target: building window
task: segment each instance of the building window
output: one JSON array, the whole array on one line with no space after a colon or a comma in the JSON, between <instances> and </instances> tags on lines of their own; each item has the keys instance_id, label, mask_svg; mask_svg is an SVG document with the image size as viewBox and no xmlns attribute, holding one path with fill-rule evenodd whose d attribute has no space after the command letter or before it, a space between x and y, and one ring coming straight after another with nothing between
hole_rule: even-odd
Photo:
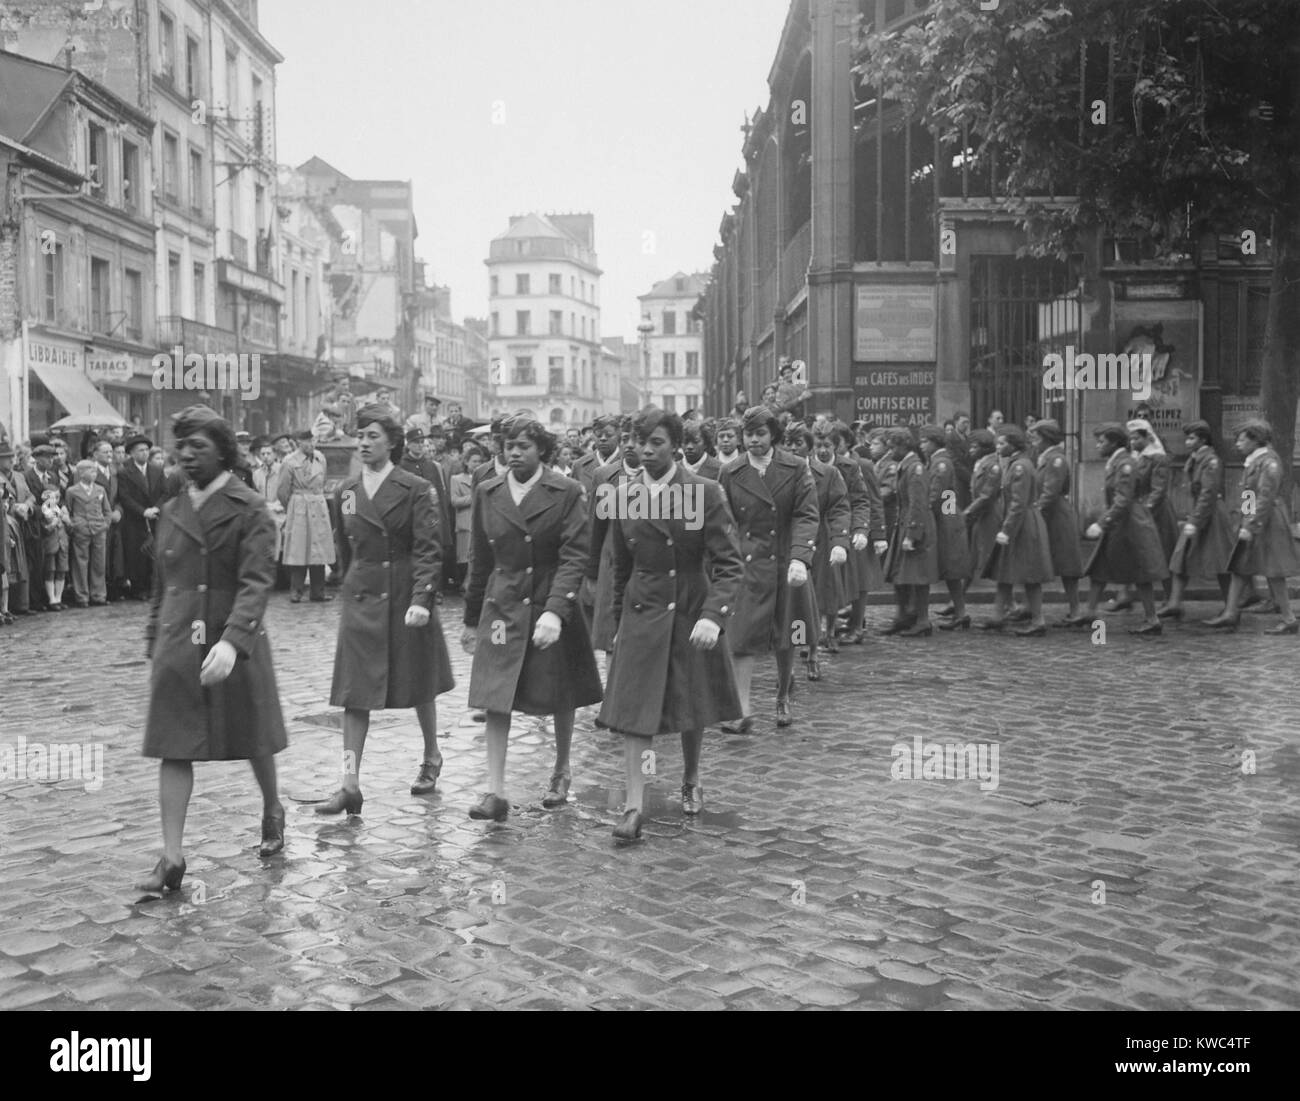
<instances>
[{"instance_id":1,"label":"building window","mask_svg":"<svg viewBox=\"0 0 1300 1101\"><path fill-rule=\"evenodd\" d=\"M562 393L565 387L564 357L550 357L548 361L549 367L549 390L553 393Z\"/></svg>"},{"instance_id":2,"label":"building window","mask_svg":"<svg viewBox=\"0 0 1300 1101\"><path fill-rule=\"evenodd\" d=\"M169 82L174 81L175 65L175 28L173 20L168 14L159 11L159 40L160 68L162 76Z\"/></svg>"},{"instance_id":3,"label":"building window","mask_svg":"<svg viewBox=\"0 0 1300 1101\"><path fill-rule=\"evenodd\" d=\"M517 357L513 377L513 384L519 386L530 386L535 385L535 371L531 357Z\"/></svg>"},{"instance_id":4,"label":"building window","mask_svg":"<svg viewBox=\"0 0 1300 1101\"><path fill-rule=\"evenodd\" d=\"M531 315L529 311L516 311L516 335L531 335Z\"/></svg>"},{"instance_id":5,"label":"building window","mask_svg":"<svg viewBox=\"0 0 1300 1101\"><path fill-rule=\"evenodd\" d=\"M110 270L108 261L91 258L91 327L93 332L107 334L109 330L110 302Z\"/></svg>"},{"instance_id":6,"label":"building window","mask_svg":"<svg viewBox=\"0 0 1300 1101\"><path fill-rule=\"evenodd\" d=\"M181 258L179 254L174 252L168 252L168 281L169 301L171 313L175 316L183 316L180 272Z\"/></svg>"},{"instance_id":7,"label":"building window","mask_svg":"<svg viewBox=\"0 0 1300 1101\"><path fill-rule=\"evenodd\" d=\"M101 200L106 199L108 166L107 134L103 127L90 123L88 129L88 171L91 177L91 196Z\"/></svg>"},{"instance_id":8,"label":"building window","mask_svg":"<svg viewBox=\"0 0 1300 1101\"><path fill-rule=\"evenodd\" d=\"M663 353L662 362L663 366L662 373L665 376L676 376L676 360L675 353L671 352Z\"/></svg>"},{"instance_id":9,"label":"building window","mask_svg":"<svg viewBox=\"0 0 1300 1101\"><path fill-rule=\"evenodd\" d=\"M495 297L499 296L499 277L493 274L490 278L490 296Z\"/></svg>"},{"instance_id":10,"label":"building window","mask_svg":"<svg viewBox=\"0 0 1300 1101\"><path fill-rule=\"evenodd\" d=\"M43 320L48 323L56 323L59 319L59 305L63 295L63 245L55 244L52 250L43 255Z\"/></svg>"},{"instance_id":11,"label":"building window","mask_svg":"<svg viewBox=\"0 0 1300 1101\"><path fill-rule=\"evenodd\" d=\"M126 269L124 273L124 282L123 286L126 333L129 338L138 341L142 339L143 333L143 277L141 272Z\"/></svg>"},{"instance_id":12,"label":"building window","mask_svg":"<svg viewBox=\"0 0 1300 1101\"><path fill-rule=\"evenodd\" d=\"M527 274L516 275L516 294L521 296L530 294L530 276Z\"/></svg>"},{"instance_id":13,"label":"building window","mask_svg":"<svg viewBox=\"0 0 1300 1101\"><path fill-rule=\"evenodd\" d=\"M671 310L665 310L662 317L662 331L664 335L677 335L677 322L676 312Z\"/></svg>"},{"instance_id":14,"label":"building window","mask_svg":"<svg viewBox=\"0 0 1300 1101\"><path fill-rule=\"evenodd\" d=\"M562 311L549 311L549 335L563 335L563 315Z\"/></svg>"},{"instance_id":15,"label":"building window","mask_svg":"<svg viewBox=\"0 0 1300 1101\"><path fill-rule=\"evenodd\" d=\"M299 274L297 270L293 270L290 275L290 290L289 307L291 315L291 325L290 329L293 341L301 341L301 315L299 309Z\"/></svg>"},{"instance_id":16,"label":"building window","mask_svg":"<svg viewBox=\"0 0 1300 1101\"><path fill-rule=\"evenodd\" d=\"M263 81L254 75L252 82L253 108L253 139L252 143L255 152L262 155L266 150L263 98Z\"/></svg>"},{"instance_id":17,"label":"building window","mask_svg":"<svg viewBox=\"0 0 1300 1101\"><path fill-rule=\"evenodd\" d=\"M122 146L122 206L131 212L141 210L141 203L139 187L140 170L139 163L139 150L137 145L123 139Z\"/></svg>"},{"instance_id":18,"label":"building window","mask_svg":"<svg viewBox=\"0 0 1300 1101\"><path fill-rule=\"evenodd\" d=\"M238 114L238 55L236 51L226 53L225 64L225 93L227 117L232 117Z\"/></svg>"},{"instance_id":19,"label":"building window","mask_svg":"<svg viewBox=\"0 0 1300 1101\"><path fill-rule=\"evenodd\" d=\"M191 148L189 155L189 184L190 206L193 212L201 215L205 208L204 189L203 156L201 152Z\"/></svg>"},{"instance_id":20,"label":"building window","mask_svg":"<svg viewBox=\"0 0 1300 1101\"><path fill-rule=\"evenodd\" d=\"M549 284L548 289L550 294L554 295L558 295L562 294L562 275L553 273L549 275Z\"/></svg>"},{"instance_id":21,"label":"building window","mask_svg":"<svg viewBox=\"0 0 1300 1101\"><path fill-rule=\"evenodd\" d=\"M699 352L686 352L686 376L698 376L700 372L699 366L700 356Z\"/></svg>"},{"instance_id":22,"label":"building window","mask_svg":"<svg viewBox=\"0 0 1300 1101\"><path fill-rule=\"evenodd\" d=\"M193 299L194 305L193 312L195 320L204 321L206 316L206 269L204 263L194 263L193 268Z\"/></svg>"},{"instance_id":23,"label":"building window","mask_svg":"<svg viewBox=\"0 0 1300 1101\"><path fill-rule=\"evenodd\" d=\"M499 312L492 312L490 319L490 335L494 337L500 336Z\"/></svg>"},{"instance_id":24,"label":"building window","mask_svg":"<svg viewBox=\"0 0 1300 1101\"><path fill-rule=\"evenodd\" d=\"M676 413L676 398L674 394L666 393L662 397L662 408L666 413Z\"/></svg>"},{"instance_id":25,"label":"building window","mask_svg":"<svg viewBox=\"0 0 1300 1101\"><path fill-rule=\"evenodd\" d=\"M203 98L201 71L201 60L200 45L197 40L187 35L185 48L186 70L186 88L188 97L191 102Z\"/></svg>"},{"instance_id":26,"label":"building window","mask_svg":"<svg viewBox=\"0 0 1300 1101\"><path fill-rule=\"evenodd\" d=\"M164 195L173 202L178 201L179 169L179 142L177 137L170 133L164 133L163 142L163 187ZM233 181L231 187L233 192Z\"/></svg>"},{"instance_id":27,"label":"building window","mask_svg":"<svg viewBox=\"0 0 1300 1101\"><path fill-rule=\"evenodd\" d=\"M581 334L583 340L587 339L587 319L585 316L581 318Z\"/></svg>"}]
</instances>

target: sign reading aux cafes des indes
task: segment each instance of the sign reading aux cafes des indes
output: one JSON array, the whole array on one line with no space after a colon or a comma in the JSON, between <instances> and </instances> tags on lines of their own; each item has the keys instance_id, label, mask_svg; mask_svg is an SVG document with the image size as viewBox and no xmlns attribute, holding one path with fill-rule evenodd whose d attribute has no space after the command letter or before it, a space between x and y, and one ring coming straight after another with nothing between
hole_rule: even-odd
<instances>
[{"instance_id":1,"label":"sign reading aux cafes des indes","mask_svg":"<svg viewBox=\"0 0 1300 1101\"><path fill-rule=\"evenodd\" d=\"M855 361L852 374L856 416L880 424L922 424L934 419L936 340L936 290L933 286L903 285L899 286L857 286L856 291L855 335Z\"/></svg>"}]
</instances>

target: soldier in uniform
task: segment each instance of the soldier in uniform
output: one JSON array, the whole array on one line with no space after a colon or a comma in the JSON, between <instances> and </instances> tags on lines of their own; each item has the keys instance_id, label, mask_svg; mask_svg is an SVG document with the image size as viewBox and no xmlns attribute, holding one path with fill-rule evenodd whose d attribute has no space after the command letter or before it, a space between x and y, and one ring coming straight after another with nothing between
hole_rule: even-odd
<instances>
[{"instance_id":1,"label":"soldier in uniform","mask_svg":"<svg viewBox=\"0 0 1300 1101\"><path fill-rule=\"evenodd\" d=\"M897 516L885 562L885 579L895 587L896 618L881 634L908 637L930 637L933 633L933 625L929 617L929 590L939 579L937 533L934 516L930 508L928 477L913 434L908 428L898 427L887 430L885 436L894 468Z\"/></svg>"},{"instance_id":2,"label":"soldier in uniform","mask_svg":"<svg viewBox=\"0 0 1300 1101\"><path fill-rule=\"evenodd\" d=\"M921 450L928 463L929 503L936 527L939 580L945 583L950 595L951 619L954 627L964 629L970 625L965 602L965 591L971 580L970 550L959 490L959 470L954 458L947 448L948 434L938 426L928 425L921 429Z\"/></svg>"},{"instance_id":3,"label":"soldier in uniform","mask_svg":"<svg viewBox=\"0 0 1300 1101\"><path fill-rule=\"evenodd\" d=\"M614 415L602 415L596 419L593 426L594 438L594 448L575 459L570 476L579 482L590 498L596 472L614 459L619 448L620 436L620 418Z\"/></svg>"},{"instance_id":4,"label":"soldier in uniform","mask_svg":"<svg viewBox=\"0 0 1300 1101\"><path fill-rule=\"evenodd\" d=\"M621 486L639 478L641 469L641 453L632 429L633 417L625 416L620 424L621 454L611 462L599 468L593 476L588 502L591 530L588 546L588 560L584 584L587 591L583 594L590 602L592 622L592 641L595 649L611 652L616 628L613 603L614 583L611 520L602 503Z\"/></svg>"},{"instance_id":5,"label":"soldier in uniform","mask_svg":"<svg viewBox=\"0 0 1300 1101\"><path fill-rule=\"evenodd\" d=\"M832 446L833 463L845 482L851 509L852 540L848 560L842 569L846 598L850 603L845 639L849 644L862 644L865 635L864 622L867 595L885 585L880 559L888 547L880 489L875 467L871 460L856 454L857 438L855 432L842 422L835 422L827 436L814 432L814 442L820 459L828 444ZM833 634L828 642L829 652L836 652L838 647Z\"/></svg>"},{"instance_id":6,"label":"soldier in uniform","mask_svg":"<svg viewBox=\"0 0 1300 1101\"><path fill-rule=\"evenodd\" d=\"M1055 419L1044 419L1036 422L1028 434L1037 451L1038 494L1036 506L1046 525L1054 573L1061 578L1067 601L1066 617L1056 625L1065 626L1080 613L1080 580L1083 574L1083 565L1076 514L1069 496L1072 486L1071 469L1063 449L1064 433Z\"/></svg>"},{"instance_id":7,"label":"soldier in uniform","mask_svg":"<svg viewBox=\"0 0 1300 1101\"><path fill-rule=\"evenodd\" d=\"M713 434L708 425L700 422L684 423L684 432L682 444L682 462L686 469L692 473L717 482L722 466L713 454L714 443Z\"/></svg>"},{"instance_id":8,"label":"soldier in uniform","mask_svg":"<svg viewBox=\"0 0 1300 1101\"><path fill-rule=\"evenodd\" d=\"M1227 568L1234 544L1235 531L1223 495L1223 464L1214 447L1213 432L1206 421L1195 421L1183 427L1189 455L1185 470L1192 499L1191 513L1183 521L1179 539L1170 561L1170 568L1173 578L1170 599L1157 612L1159 619L1183 619L1183 596L1190 578L1216 576L1225 605L1228 601L1231 576Z\"/></svg>"}]
</instances>

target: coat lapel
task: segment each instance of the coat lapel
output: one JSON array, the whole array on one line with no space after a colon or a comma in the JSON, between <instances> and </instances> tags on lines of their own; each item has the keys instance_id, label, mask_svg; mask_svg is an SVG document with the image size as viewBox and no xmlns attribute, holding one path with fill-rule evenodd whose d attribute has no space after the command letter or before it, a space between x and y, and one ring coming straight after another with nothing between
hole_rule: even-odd
<instances>
[{"instance_id":1,"label":"coat lapel","mask_svg":"<svg viewBox=\"0 0 1300 1101\"><path fill-rule=\"evenodd\" d=\"M559 476L548 470L543 473L542 479L525 497L518 509L526 524L532 524L534 520L562 500L564 485Z\"/></svg>"},{"instance_id":2,"label":"coat lapel","mask_svg":"<svg viewBox=\"0 0 1300 1101\"><path fill-rule=\"evenodd\" d=\"M171 511L171 521L181 531L201 546L207 546L202 525L195 511L187 487L178 496Z\"/></svg>"},{"instance_id":3,"label":"coat lapel","mask_svg":"<svg viewBox=\"0 0 1300 1101\"><path fill-rule=\"evenodd\" d=\"M508 482L511 475L508 471L498 485L487 494L487 499L492 502L493 506L500 515L522 531L527 532L529 527L520 508L516 505L510 491Z\"/></svg>"},{"instance_id":4,"label":"coat lapel","mask_svg":"<svg viewBox=\"0 0 1300 1101\"><path fill-rule=\"evenodd\" d=\"M752 494L770 505L775 505L775 499L770 490L766 478L760 474L746 455L741 461L741 465L734 478ZM774 455L768 471L768 477L775 477L777 459Z\"/></svg>"},{"instance_id":5,"label":"coat lapel","mask_svg":"<svg viewBox=\"0 0 1300 1101\"><path fill-rule=\"evenodd\" d=\"M395 468L382 483L371 502L376 514L382 519L407 500L407 487L404 479L400 478L399 468Z\"/></svg>"}]
</instances>

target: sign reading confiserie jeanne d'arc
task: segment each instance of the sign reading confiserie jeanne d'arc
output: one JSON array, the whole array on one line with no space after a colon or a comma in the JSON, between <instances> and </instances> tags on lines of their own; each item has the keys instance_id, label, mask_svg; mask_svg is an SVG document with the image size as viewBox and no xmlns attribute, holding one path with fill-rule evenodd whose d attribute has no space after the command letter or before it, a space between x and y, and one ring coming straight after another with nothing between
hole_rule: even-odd
<instances>
[{"instance_id":1,"label":"sign reading confiserie jeanne d'arc","mask_svg":"<svg viewBox=\"0 0 1300 1101\"><path fill-rule=\"evenodd\" d=\"M860 285L856 287L855 340L855 360L864 363L898 363L933 362L936 358L936 288L932 285L910 285L868 286Z\"/></svg>"}]
</instances>

